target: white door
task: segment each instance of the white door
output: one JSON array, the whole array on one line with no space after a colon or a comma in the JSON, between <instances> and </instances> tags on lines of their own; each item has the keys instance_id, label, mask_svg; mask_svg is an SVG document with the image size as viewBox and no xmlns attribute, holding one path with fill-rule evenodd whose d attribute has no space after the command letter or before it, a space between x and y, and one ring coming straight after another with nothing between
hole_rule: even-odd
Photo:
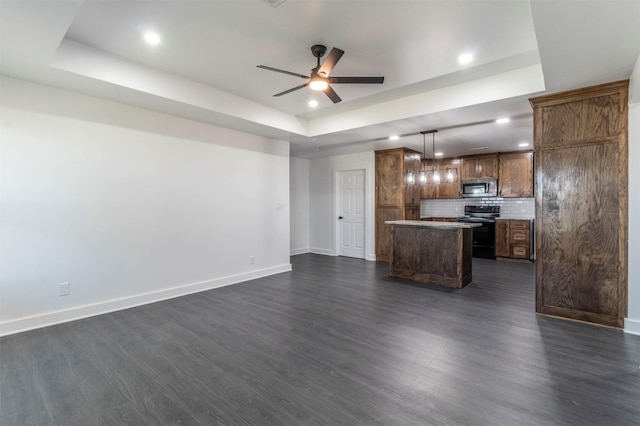
<instances>
[{"instance_id":1,"label":"white door","mask_svg":"<svg viewBox=\"0 0 640 426\"><path fill-rule=\"evenodd\" d=\"M364 181L365 175L364 170L348 171L340 172L339 177L339 185L340 191L338 211L339 243L339 255L344 256L360 258L365 258L364 241Z\"/></svg>"}]
</instances>

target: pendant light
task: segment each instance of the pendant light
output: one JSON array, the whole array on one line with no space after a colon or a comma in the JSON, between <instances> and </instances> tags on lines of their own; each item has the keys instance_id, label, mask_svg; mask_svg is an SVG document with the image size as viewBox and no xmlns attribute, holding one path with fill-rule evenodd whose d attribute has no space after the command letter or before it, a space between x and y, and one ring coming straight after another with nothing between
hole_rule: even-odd
<instances>
[{"instance_id":1,"label":"pendant light","mask_svg":"<svg viewBox=\"0 0 640 426\"><path fill-rule=\"evenodd\" d=\"M407 184L413 185L415 183L415 179L413 171L408 171L407 174Z\"/></svg>"},{"instance_id":2,"label":"pendant light","mask_svg":"<svg viewBox=\"0 0 640 426\"><path fill-rule=\"evenodd\" d=\"M426 134L432 134L432 166L431 170L432 178L433 183L437 184L440 182L440 178L437 168L436 170L435 147L435 134L438 130L429 130L420 132L423 136L423 152L425 160L426 158ZM428 180L426 171L423 169L421 170L420 179L421 183L427 183Z\"/></svg>"},{"instance_id":3,"label":"pendant light","mask_svg":"<svg viewBox=\"0 0 640 426\"><path fill-rule=\"evenodd\" d=\"M437 165L435 153L435 133L438 131L433 129L432 134L432 145L433 163L432 167L433 179L436 184L440 184L440 179L439 172L437 169Z\"/></svg>"},{"instance_id":4,"label":"pendant light","mask_svg":"<svg viewBox=\"0 0 640 426\"><path fill-rule=\"evenodd\" d=\"M446 169L446 180L449 184L450 183L454 181L453 171L454 170L448 167Z\"/></svg>"},{"instance_id":5,"label":"pendant light","mask_svg":"<svg viewBox=\"0 0 640 426\"><path fill-rule=\"evenodd\" d=\"M427 174L424 168L423 163L421 160L420 174L419 177L420 184L426 184L427 182ZM423 135L423 155L422 159L426 160L426 132L421 132Z\"/></svg>"}]
</instances>

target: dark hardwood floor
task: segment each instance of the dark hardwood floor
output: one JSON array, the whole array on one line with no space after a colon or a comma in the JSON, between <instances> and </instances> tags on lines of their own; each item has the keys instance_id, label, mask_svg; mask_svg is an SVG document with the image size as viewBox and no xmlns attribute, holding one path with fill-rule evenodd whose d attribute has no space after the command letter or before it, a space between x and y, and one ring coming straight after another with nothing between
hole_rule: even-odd
<instances>
[{"instance_id":1,"label":"dark hardwood floor","mask_svg":"<svg viewBox=\"0 0 640 426\"><path fill-rule=\"evenodd\" d=\"M426 286L388 277L388 264L307 254L291 257L294 271L172 300L1 338L0 425L162 425L166 424L295 425L640 425L640 338L618 330L534 315L534 269L533 264L473 259L473 283L460 290Z\"/></svg>"}]
</instances>

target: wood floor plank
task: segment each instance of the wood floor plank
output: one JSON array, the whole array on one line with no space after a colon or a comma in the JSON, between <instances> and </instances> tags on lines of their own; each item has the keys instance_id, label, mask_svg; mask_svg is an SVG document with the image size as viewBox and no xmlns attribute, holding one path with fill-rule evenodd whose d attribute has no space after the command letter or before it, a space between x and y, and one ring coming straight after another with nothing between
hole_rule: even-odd
<instances>
[{"instance_id":1,"label":"wood floor plank","mask_svg":"<svg viewBox=\"0 0 640 426\"><path fill-rule=\"evenodd\" d=\"M218 289L11 336L0 338L0 424L5 425L132 425L149 424L234 425L640 425L640 337L607 328L536 315L534 311L534 265L474 258L474 281L462 290L452 290L389 277L388 265L356 259L306 254L292 257L293 271Z\"/></svg>"}]
</instances>

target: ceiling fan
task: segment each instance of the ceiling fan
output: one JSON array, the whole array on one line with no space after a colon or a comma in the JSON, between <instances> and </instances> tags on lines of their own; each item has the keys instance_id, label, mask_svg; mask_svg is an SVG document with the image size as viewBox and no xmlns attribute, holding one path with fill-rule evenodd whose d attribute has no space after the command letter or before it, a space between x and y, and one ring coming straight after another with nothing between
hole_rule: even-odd
<instances>
[{"instance_id":1,"label":"ceiling fan","mask_svg":"<svg viewBox=\"0 0 640 426\"><path fill-rule=\"evenodd\" d=\"M331 77L330 74L336 64L344 53L344 51L334 47L321 65L319 60L325 53L327 48L323 45L314 45L310 48L312 53L317 59L317 65L312 69L310 76L261 65L256 66L259 68L282 73L309 80L306 83L282 92L272 95L275 97L281 96L308 86L313 90L322 91L330 98L333 103L339 103L341 99L329 84L382 84L385 77Z\"/></svg>"}]
</instances>

